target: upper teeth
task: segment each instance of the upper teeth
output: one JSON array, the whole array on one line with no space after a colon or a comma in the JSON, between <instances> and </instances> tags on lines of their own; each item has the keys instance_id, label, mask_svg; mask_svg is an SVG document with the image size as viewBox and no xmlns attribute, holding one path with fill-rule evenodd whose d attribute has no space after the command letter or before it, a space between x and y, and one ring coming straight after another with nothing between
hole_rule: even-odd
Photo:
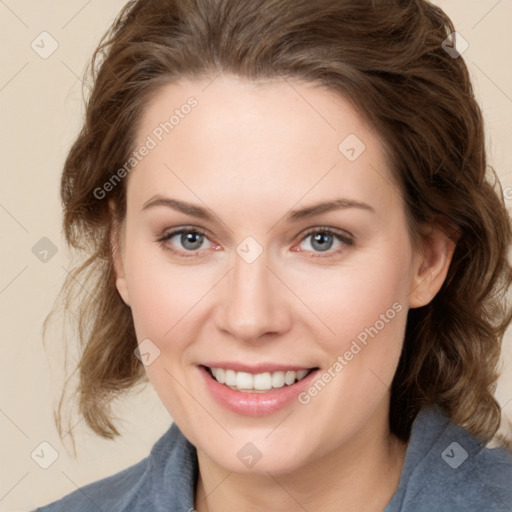
<instances>
[{"instance_id":1,"label":"upper teeth","mask_svg":"<svg viewBox=\"0 0 512 512\"><path fill-rule=\"evenodd\" d=\"M291 371L286 371L266 372L257 374L253 374L245 372L234 372L236 371L220 368L210 368L214 377L219 383L234 387L239 390L269 390L273 388L280 388L285 385L290 385L301 380L308 374L309 370Z\"/></svg>"}]
</instances>

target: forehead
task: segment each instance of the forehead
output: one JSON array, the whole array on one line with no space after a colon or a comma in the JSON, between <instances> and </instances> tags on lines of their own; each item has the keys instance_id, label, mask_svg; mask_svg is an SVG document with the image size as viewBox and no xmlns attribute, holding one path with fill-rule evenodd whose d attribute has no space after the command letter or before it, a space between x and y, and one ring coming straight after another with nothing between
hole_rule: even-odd
<instances>
[{"instance_id":1,"label":"forehead","mask_svg":"<svg viewBox=\"0 0 512 512\"><path fill-rule=\"evenodd\" d=\"M137 132L136 149L148 144L152 147L130 175L129 181L137 182L137 187L129 187L141 202L152 194L175 193L178 189L192 199L191 193L203 194L213 201L225 202L234 196L248 207L279 202L291 205L302 198L307 202L343 194L362 200L371 196L378 201L396 204L398 190L393 186L380 138L347 100L331 91L313 84L281 79L262 82L252 82L231 76L221 75L211 80L184 80L161 87L147 104Z\"/></svg>"}]
</instances>

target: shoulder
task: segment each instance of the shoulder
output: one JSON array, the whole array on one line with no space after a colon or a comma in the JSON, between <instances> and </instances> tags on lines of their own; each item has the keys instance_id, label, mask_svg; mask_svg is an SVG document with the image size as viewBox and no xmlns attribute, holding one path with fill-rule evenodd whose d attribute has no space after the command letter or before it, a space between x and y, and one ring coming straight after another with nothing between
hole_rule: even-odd
<instances>
[{"instance_id":1,"label":"shoulder","mask_svg":"<svg viewBox=\"0 0 512 512\"><path fill-rule=\"evenodd\" d=\"M167 493L183 495L183 475L187 474L190 480L189 485L193 485L192 479L195 469L194 450L174 423L169 429L157 442L153 447L149 456L137 463L115 474L87 485L46 506L38 508L36 512L88 512L92 510L106 510L114 512L145 510L158 496L159 489L166 489ZM164 477L168 485L161 485Z\"/></svg>"},{"instance_id":2,"label":"shoulder","mask_svg":"<svg viewBox=\"0 0 512 512\"><path fill-rule=\"evenodd\" d=\"M480 510L487 510L490 512L512 512L512 454L503 448L489 448L478 445L478 441L475 440L475 444L480 447L475 452L472 458L467 460L469 463L466 471L467 477L465 488L468 494L472 492L474 497L475 502L479 502L481 506Z\"/></svg>"},{"instance_id":3,"label":"shoulder","mask_svg":"<svg viewBox=\"0 0 512 512\"><path fill-rule=\"evenodd\" d=\"M75 512L87 512L91 510L118 510L136 494L144 481L148 468L148 458L142 460L138 463L113 475L89 484L81 488L46 506L37 509L37 512L64 512L73 510Z\"/></svg>"},{"instance_id":4,"label":"shoulder","mask_svg":"<svg viewBox=\"0 0 512 512\"><path fill-rule=\"evenodd\" d=\"M425 512L434 510L438 511L491 512L512 512L512 454L502 448L489 448L483 445L463 428L452 421L438 408L428 408L420 412L414 423L399 490L401 506L389 510Z\"/></svg>"}]
</instances>

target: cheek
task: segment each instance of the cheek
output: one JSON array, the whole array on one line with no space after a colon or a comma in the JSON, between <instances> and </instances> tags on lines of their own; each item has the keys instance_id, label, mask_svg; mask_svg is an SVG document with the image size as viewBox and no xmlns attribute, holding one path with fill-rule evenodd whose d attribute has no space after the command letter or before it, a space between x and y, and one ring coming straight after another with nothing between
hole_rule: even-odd
<instances>
[{"instance_id":1,"label":"cheek","mask_svg":"<svg viewBox=\"0 0 512 512\"><path fill-rule=\"evenodd\" d=\"M170 263L164 249L159 247L157 242L141 243L134 239L127 238L126 275L132 313L138 338L152 336L159 340L172 335L172 329L186 317L187 322L194 314L194 309L211 287L208 280L208 271L197 266L187 265L178 266Z\"/></svg>"},{"instance_id":2,"label":"cheek","mask_svg":"<svg viewBox=\"0 0 512 512\"><path fill-rule=\"evenodd\" d=\"M187 356L191 340L197 339L197 332L202 325L196 316L200 311L200 301L207 291L204 272L198 272L197 267L172 265L166 258L165 251L151 244L144 244L135 239L127 239L126 273L133 319L138 342L149 338L161 351L151 364L145 366L146 374L154 389L173 418L177 423L186 424L189 420L187 411L193 410L190 401L190 395L183 390L184 372L190 362Z\"/></svg>"},{"instance_id":3,"label":"cheek","mask_svg":"<svg viewBox=\"0 0 512 512\"><path fill-rule=\"evenodd\" d=\"M381 258L375 258L371 265L352 274L347 286L350 290L349 295L344 297L342 305L342 316L334 328L343 334L337 354L343 355L347 382L357 383L355 394L361 398L369 399L372 395L376 401L380 393L386 393L393 379L401 352L405 331L408 310L407 301L411 263L410 254L406 251L399 253L393 249L393 243L380 253Z\"/></svg>"},{"instance_id":4,"label":"cheek","mask_svg":"<svg viewBox=\"0 0 512 512\"><path fill-rule=\"evenodd\" d=\"M315 382L299 397L300 404L311 405L310 414L324 419L319 423L332 424L331 434L335 439L339 434L339 426L333 423L325 404L332 404L333 410L351 410L351 416L347 421L355 428L365 422L371 414L388 395L400 356L404 337L407 316L408 274L410 259L407 253L397 256L390 250L378 252L378 257L366 259L365 265L354 265L349 272L340 272L337 282L332 281L325 294L315 293L317 313L335 334L324 336L320 342L326 356L320 377L326 384Z\"/></svg>"},{"instance_id":5,"label":"cheek","mask_svg":"<svg viewBox=\"0 0 512 512\"><path fill-rule=\"evenodd\" d=\"M399 253L394 249L395 244L389 241L378 248L361 255L336 269L315 273L314 279L306 280L298 273L292 278L297 285L295 289L298 296L306 298L305 302L317 318L321 319L324 324L321 330L324 347L331 353L348 350L353 340L358 339L364 342L370 336L368 330L375 334L374 326L378 331L380 339L388 338L402 342L405 317L402 313L407 311L406 306L410 283L411 255L406 249ZM320 332L321 324L317 322L317 331Z\"/></svg>"}]
</instances>

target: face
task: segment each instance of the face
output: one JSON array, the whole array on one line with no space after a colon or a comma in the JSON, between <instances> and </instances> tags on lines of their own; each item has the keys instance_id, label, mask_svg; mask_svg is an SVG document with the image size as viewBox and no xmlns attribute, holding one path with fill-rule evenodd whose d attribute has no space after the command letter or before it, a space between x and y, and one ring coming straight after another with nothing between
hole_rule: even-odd
<instances>
[{"instance_id":1,"label":"face","mask_svg":"<svg viewBox=\"0 0 512 512\"><path fill-rule=\"evenodd\" d=\"M408 308L426 304L442 283L446 262L444 244L432 244L432 251L418 254L412 250L402 197L390 174L379 138L346 100L321 87L277 80L258 84L223 75L212 81L184 81L164 86L148 105L138 131L137 149L144 145L149 149L127 178L127 213L119 231L120 256L116 256L117 288L132 312L138 341L145 344L147 374L158 395L184 434L206 458L230 471L287 473L331 455L366 445L377 436L388 435L389 387L395 372L402 345Z\"/></svg>"}]
</instances>

